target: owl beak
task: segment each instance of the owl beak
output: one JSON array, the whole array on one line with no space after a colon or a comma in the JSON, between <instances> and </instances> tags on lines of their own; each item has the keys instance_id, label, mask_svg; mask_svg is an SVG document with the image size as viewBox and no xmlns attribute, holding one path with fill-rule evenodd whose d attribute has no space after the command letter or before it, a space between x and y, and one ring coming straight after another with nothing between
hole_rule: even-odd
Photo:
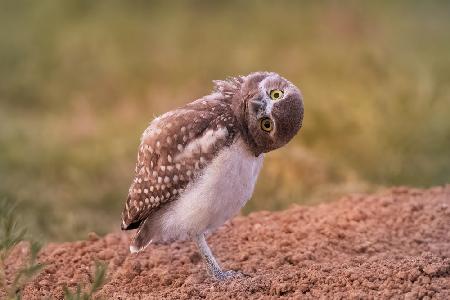
<instances>
[{"instance_id":1,"label":"owl beak","mask_svg":"<svg viewBox=\"0 0 450 300\"><path fill-rule=\"evenodd\" d=\"M253 99L248 102L248 104L249 110L255 115L257 119L260 119L264 117L267 117L265 110L267 103L262 99Z\"/></svg>"}]
</instances>

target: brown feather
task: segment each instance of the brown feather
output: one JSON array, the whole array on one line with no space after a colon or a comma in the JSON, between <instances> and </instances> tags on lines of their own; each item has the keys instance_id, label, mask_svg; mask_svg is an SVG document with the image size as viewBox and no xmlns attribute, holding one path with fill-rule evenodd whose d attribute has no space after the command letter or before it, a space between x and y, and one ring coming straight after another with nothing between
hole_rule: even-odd
<instances>
[{"instance_id":1,"label":"brown feather","mask_svg":"<svg viewBox=\"0 0 450 300\"><path fill-rule=\"evenodd\" d=\"M231 144L238 130L235 118L230 105L225 98L214 99L210 95L164 115L151 122L142 137L135 170L135 177L131 185L125 207L122 214L122 229L127 230L136 228L156 210L165 204L176 200L189 183L193 182L201 173L205 165L213 159L221 148ZM226 132L225 136L213 136L207 137L215 132Z\"/></svg>"}]
</instances>

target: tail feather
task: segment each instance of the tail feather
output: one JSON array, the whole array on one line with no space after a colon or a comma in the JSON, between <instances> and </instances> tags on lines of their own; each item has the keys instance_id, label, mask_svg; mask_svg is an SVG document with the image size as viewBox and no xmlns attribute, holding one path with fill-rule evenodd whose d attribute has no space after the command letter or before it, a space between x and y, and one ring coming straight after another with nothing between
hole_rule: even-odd
<instances>
[{"instance_id":1,"label":"tail feather","mask_svg":"<svg viewBox=\"0 0 450 300\"><path fill-rule=\"evenodd\" d=\"M141 251L142 250L144 249L140 249L132 245L130 245L130 252L133 253L137 253Z\"/></svg>"},{"instance_id":2,"label":"tail feather","mask_svg":"<svg viewBox=\"0 0 450 300\"><path fill-rule=\"evenodd\" d=\"M135 253L139 252L143 250L151 243L154 236L155 231L152 228L152 223L150 218L147 218L146 220L141 223L137 231L132 240L130 247L130 251L131 253Z\"/></svg>"}]
</instances>

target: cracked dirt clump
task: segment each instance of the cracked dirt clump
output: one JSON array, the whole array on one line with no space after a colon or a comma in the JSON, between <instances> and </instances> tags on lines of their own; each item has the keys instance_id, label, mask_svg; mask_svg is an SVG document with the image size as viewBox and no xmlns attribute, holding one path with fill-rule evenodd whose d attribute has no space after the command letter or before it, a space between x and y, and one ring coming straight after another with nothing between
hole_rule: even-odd
<instances>
[{"instance_id":1,"label":"cracked dirt clump","mask_svg":"<svg viewBox=\"0 0 450 300\"><path fill-rule=\"evenodd\" d=\"M62 286L75 287L78 282L87 283L91 281L92 266L96 260L106 261L109 265L107 282L95 297L106 299L130 299L259 298L263 297L314 298L318 297L359 299L364 298L389 299L400 295L406 299L450 299L450 185L426 190L403 188L395 188L376 195L357 195L345 197L331 203L310 207L295 206L282 212L255 212L246 217L236 217L209 238L210 245L223 267L242 271L250 276L224 282L215 282L208 277L201 259L192 242L175 243L168 245L151 245L144 252L131 255L128 250L128 236L121 233L114 233L101 238L92 233L86 241L48 245L39 256L40 261L46 264L45 268L24 290L24 299L63 298ZM10 263L10 270L16 268L23 251L16 249L15 260Z\"/></svg>"}]
</instances>

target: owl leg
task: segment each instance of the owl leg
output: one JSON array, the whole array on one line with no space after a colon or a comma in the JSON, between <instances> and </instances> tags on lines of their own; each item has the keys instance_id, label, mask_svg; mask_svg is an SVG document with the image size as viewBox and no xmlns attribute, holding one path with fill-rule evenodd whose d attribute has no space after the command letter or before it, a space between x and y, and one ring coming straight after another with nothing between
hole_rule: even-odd
<instances>
[{"instance_id":1,"label":"owl leg","mask_svg":"<svg viewBox=\"0 0 450 300\"><path fill-rule=\"evenodd\" d=\"M223 271L218 263L214 257L209 247L206 242L204 234L199 234L195 237L195 241L202 257L207 265L208 270L216 280L224 280L238 275L238 273L231 270L227 271Z\"/></svg>"}]
</instances>

